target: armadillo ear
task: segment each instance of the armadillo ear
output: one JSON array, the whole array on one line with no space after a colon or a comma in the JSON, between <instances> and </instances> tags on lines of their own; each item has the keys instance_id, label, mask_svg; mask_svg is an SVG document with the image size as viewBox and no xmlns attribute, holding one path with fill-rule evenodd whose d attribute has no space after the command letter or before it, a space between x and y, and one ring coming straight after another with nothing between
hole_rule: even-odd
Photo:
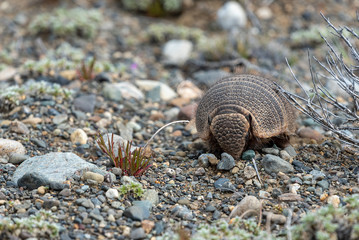
<instances>
[{"instance_id":1,"label":"armadillo ear","mask_svg":"<svg viewBox=\"0 0 359 240\"><path fill-rule=\"evenodd\" d=\"M212 133L223 150L231 155L236 159L240 159L242 152L247 144L247 140L249 132L250 125L248 121L245 116L239 113L231 113L229 114L222 114L217 116L213 118L212 123L210 127Z\"/></svg>"}]
</instances>

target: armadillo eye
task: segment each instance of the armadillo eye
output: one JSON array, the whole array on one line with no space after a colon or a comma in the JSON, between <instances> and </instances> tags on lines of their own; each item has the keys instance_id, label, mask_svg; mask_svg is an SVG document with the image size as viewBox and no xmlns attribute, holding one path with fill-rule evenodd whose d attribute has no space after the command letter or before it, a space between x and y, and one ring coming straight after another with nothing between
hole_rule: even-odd
<instances>
[{"instance_id":1,"label":"armadillo eye","mask_svg":"<svg viewBox=\"0 0 359 240\"><path fill-rule=\"evenodd\" d=\"M208 114L208 124L211 125L212 119Z\"/></svg>"}]
</instances>

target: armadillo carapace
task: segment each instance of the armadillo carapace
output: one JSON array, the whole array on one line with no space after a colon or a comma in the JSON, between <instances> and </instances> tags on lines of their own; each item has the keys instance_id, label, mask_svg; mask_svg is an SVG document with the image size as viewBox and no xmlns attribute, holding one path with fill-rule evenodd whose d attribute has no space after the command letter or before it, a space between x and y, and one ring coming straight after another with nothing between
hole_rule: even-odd
<instances>
[{"instance_id":1,"label":"armadillo carapace","mask_svg":"<svg viewBox=\"0 0 359 240\"><path fill-rule=\"evenodd\" d=\"M231 154L234 158L239 159L243 151L247 148L257 148L265 143L272 141L278 145L283 146L287 144L289 140L288 136L295 131L295 114L294 109L290 103L282 96L277 87L272 81L264 78L252 75L237 75L224 78L220 80L211 87L201 100L198 106L196 116L196 127L200 137L207 142L211 151L217 154L223 152Z\"/></svg>"}]
</instances>

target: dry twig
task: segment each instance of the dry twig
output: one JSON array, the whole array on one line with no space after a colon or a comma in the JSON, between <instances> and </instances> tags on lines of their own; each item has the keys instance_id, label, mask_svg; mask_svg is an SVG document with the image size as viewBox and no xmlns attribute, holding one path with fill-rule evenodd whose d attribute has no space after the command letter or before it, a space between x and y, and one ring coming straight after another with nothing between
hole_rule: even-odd
<instances>
[{"instance_id":1,"label":"dry twig","mask_svg":"<svg viewBox=\"0 0 359 240\"><path fill-rule=\"evenodd\" d=\"M333 30L334 40L339 40L344 45L344 49L348 50L350 58L350 63L343 56L344 52L338 50L330 40L322 36L325 43L329 48L326 58L324 62L319 60L315 57L310 57L309 52L308 55L312 84L312 89L308 92L296 77L287 62L294 79L302 90L303 96L291 93L285 90L278 85L278 87L283 94L297 109L311 118L325 129L331 131L334 137L348 144L359 146L359 140L347 131L355 131L359 130L359 117L358 113L359 107L359 78L356 73L359 69L359 51L353 41L359 41L359 35L352 29L348 27L335 27L328 18L321 14L331 30ZM326 88L324 83L329 79L333 79L342 90L347 94L347 101L353 103L352 107L342 103ZM318 71L314 65L318 65L324 74Z\"/></svg>"}]
</instances>

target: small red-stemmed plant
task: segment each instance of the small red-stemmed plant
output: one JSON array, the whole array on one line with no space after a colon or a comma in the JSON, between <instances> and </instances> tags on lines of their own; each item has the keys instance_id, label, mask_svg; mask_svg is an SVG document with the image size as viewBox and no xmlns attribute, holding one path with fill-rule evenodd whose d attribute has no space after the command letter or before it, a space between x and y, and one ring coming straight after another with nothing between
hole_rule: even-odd
<instances>
[{"instance_id":1,"label":"small red-stemmed plant","mask_svg":"<svg viewBox=\"0 0 359 240\"><path fill-rule=\"evenodd\" d=\"M105 143L103 136L99 132L97 142L100 148L113 162L115 166L121 169L124 175L131 176L139 177L151 166L150 162L151 158L145 156L144 148L140 147L136 148L134 151L131 151L132 141L127 141L126 147L124 143L119 145L117 157L115 154L114 149L114 141L113 139L114 135L113 133L111 139L109 138L109 134L107 135L108 139L108 144Z\"/></svg>"},{"instance_id":2,"label":"small red-stemmed plant","mask_svg":"<svg viewBox=\"0 0 359 240\"><path fill-rule=\"evenodd\" d=\"M151 158L147 156L146 152L149 142L161 131L168 126L173 124L180 123L188 123L188 120L180 120L172 122L166 124L156 131L152 136L147 142L144 147L139 147L132 151L131 152L132 141L127 141L126 148L124 144L119 144L118 153L116 157L114 150L114 143L113 139L115 134L112 134L110 141L109 134L107 136L108 140L107 144L106 144L102 135L98 132L98 139L96 140L100 148L113 162L115 166L121 169L124 175L131 176L139 177L151 166L150 162Z\"/></svg>"}]
</instances>

